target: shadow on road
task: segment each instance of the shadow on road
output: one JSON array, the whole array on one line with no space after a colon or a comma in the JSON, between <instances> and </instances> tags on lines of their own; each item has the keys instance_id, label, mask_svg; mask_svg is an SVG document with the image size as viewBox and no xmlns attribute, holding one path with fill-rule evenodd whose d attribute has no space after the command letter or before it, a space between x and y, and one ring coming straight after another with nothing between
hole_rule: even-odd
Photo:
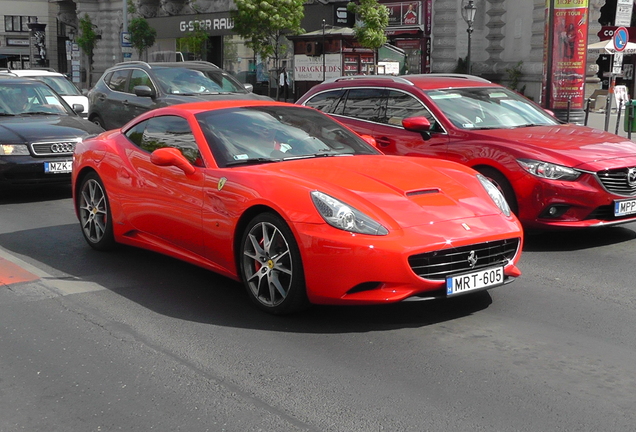
<instances>
[{"instance_id":1,"label":"shadow on road","mask_svg":"<svg viewBox=\"0 0 636 432\"><path fill-rule=\"evenodd\" d=\"M29 257L49 267L48 272L58 278L70 277L93 282L155 312L178 319L224 326L304 333L335 333L362 332L424 326L468 316L488 307L492 301L487 291L447 300L400 303L376 306L315 306L300 314L282 317L269 315L256 309L250 304L242 284L201 268L149 251L123 246L114 252L96 252L85 243L77 224L59 226L0 235L0 245L14 253Z\"/></svg>"},{"instance_id":2,"label":"shadow on road","mask_svg":"<svg viewBox=\"0 0 636 432\"><path fill-rule=\"evenodd\" d=\"M56 200L68 198L72 196L70 180L68 184L25 187L13 188L4 188L0 189L0 205L9 204L14 204L34 202Z\"/></svg>"},{"instance_id":3,"label":"shadow on road","mask_svg":"<svg viewBox=\"0 0 636 432\"><path fill-rule=\"evenodd\" d=\"M524 251L533 252L550 251L548 252L563 251L572 251L598 247L630 241L636 239L636 233L634 230L635 224L628 224L626 225L579 230L559 231L547 231L526 233L524 247Z\"/></svg>"}]
</instances>

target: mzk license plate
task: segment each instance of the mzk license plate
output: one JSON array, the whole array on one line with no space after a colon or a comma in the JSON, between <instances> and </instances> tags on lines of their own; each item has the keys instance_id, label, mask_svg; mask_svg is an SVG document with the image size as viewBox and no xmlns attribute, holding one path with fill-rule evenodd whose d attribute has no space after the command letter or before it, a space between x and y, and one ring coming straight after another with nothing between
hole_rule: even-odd
<instances>
[{"instance_id":1,"label":"mzk license plate","mask_svg":"<svg viewBox=\"0 0 636 432\"><path fill-rule=\"evenodd\" d=\"M72 170L72 160L67 160L69 161L47 162L44 163L44 169L45 173L57 174L58 173L70 173Z\"/></svg>"},{"instance_id":2,"label":"mzk license plate","mask_svg":"<svg viewBox=\"0 0 636 432\"><path fill-rule=\"evenodd\" d=\"M504 284L504 274L503 267L497 267L450 277L446 279L447 296L451 296L471 291L485 289Z\"/></svg>"}]
</instances>

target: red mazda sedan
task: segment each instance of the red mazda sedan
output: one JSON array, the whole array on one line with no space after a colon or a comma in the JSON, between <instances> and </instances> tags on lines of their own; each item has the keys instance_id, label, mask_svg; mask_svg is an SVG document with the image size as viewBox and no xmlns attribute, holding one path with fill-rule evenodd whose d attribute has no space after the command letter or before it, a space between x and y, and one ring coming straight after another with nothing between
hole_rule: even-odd
<instances>
[{"instance_id":1,"label":"red mazda sedan","mask_svg":"<svg viewBox=\"0 0 636 432\"><path fill-rule=\"evenodd\" d=\"M563 124L533 102L504 87L474 76L450 74L428 74L401 76L358 76L333 79L312 88L296 103L316 108L329 114L359 133L373 136L384 154L395 155L422 156L452 160L470 166L492 180L504 194L509 204L526 228L576 228L624 223L636 220L636 143L613 134L573 124Z\"/></svg>"}]
</instances>

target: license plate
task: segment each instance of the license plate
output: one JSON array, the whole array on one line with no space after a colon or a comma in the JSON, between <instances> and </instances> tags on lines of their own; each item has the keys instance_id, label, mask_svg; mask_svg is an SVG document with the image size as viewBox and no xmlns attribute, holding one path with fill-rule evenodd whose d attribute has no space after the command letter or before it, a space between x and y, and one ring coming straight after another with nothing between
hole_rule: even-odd
<instances>
[{"instance_id":1,"label":"license plate","mask_svg":"<svg viewBox=\"0 0 636 432\"><path fill-rule=\"evenodd\" d=\"M69 161L49 162L44 162L44 169L45 173L70 173L72 170L72 161L68 160Z\"/></svg>"},{"instance_id":2,"label":"license plate","mask_svg":"<svg viewBox=\"0 0 636 432\"><path fill-rule=\"evenodd\" d=\"M476 290L484 289L504 284L504 274L503 267L497 267L456 276L446 278L447 296L463 293Z\"/></svg>"},{"instance_id":3,"label":"license plate","mask_svg":"<svg viewBox=\"0 0 636 432\"><path fill-rule=\"evenodd\" d=\"M632 214L636 214L636 199L631 199L629 200L615 201L614 210L614 216L623 216Z\"/></svg>"}]
</instances>

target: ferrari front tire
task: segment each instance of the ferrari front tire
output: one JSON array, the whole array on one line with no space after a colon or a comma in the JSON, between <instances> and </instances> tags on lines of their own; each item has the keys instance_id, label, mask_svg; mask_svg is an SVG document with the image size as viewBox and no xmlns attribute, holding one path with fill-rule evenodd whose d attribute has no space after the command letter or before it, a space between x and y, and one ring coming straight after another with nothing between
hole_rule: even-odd
<instances>
[{"instance_id":1,"label":"ferrari front tire","mask_svg":"<svg viewBox=\"0 0 636 432\"><path fill-rule=\"evenodd\" d=\"M273 314L289 314L305 309L309 306L306 291L303 267L298 246L291 230L282 218L272 213L263 213L250 220L243 234L241 244L240 268L241 276L250 299L258 308Z\"/></svg>"},{"instance_id":2,"label":"ferrari front tire","mask_svg":"<svg viewBox=\"0 0 636 432\"><path fill-rule=\"evenodd\" d=\"M108 198L103 184L97 173L93 172L84 177L81 184L78 196L78 202L79 216L82 232L88 244L93 248L97 250L111 250L115 245L113 230L113 225Z\"/></svg>"}]
</instances>

